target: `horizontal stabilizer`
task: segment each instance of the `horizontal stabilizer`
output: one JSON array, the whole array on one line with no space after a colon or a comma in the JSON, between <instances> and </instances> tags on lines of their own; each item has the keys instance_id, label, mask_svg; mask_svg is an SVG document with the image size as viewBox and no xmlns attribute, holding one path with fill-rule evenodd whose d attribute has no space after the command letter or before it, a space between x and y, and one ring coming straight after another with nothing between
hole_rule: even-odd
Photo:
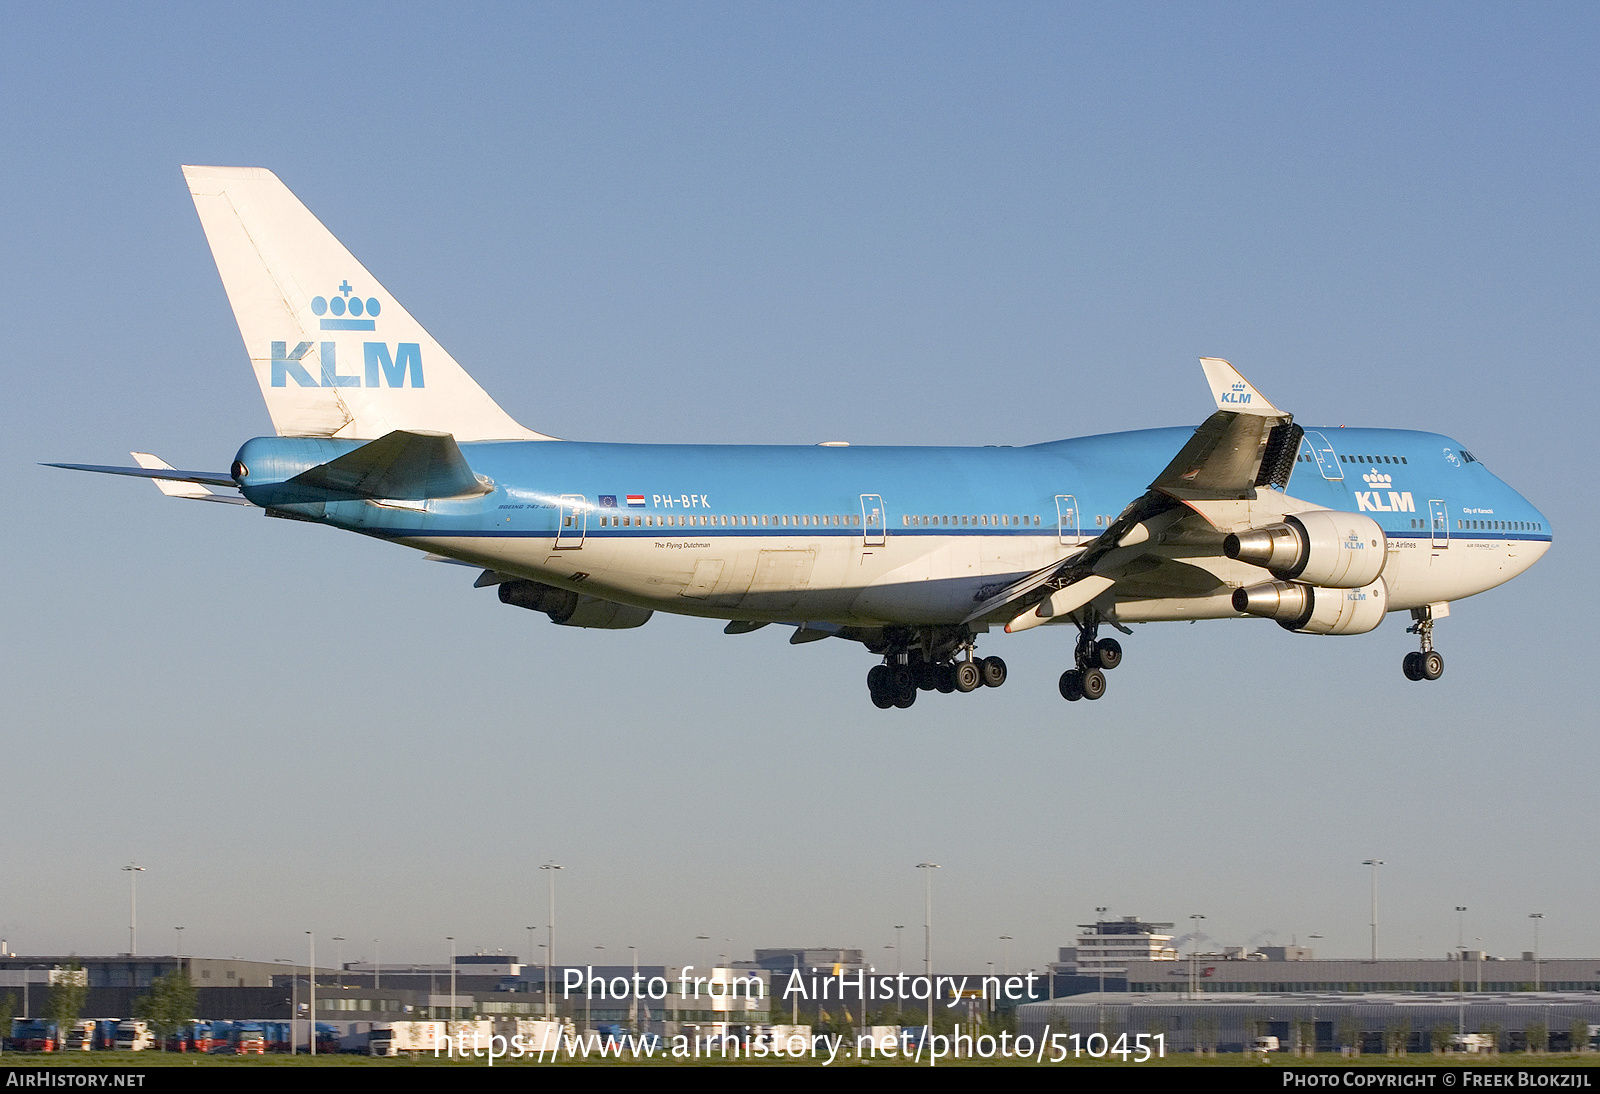
<instances>
[{"instance_id":1,"label":"horizontal stabilizer","mask_svg":"<svg viewBox=\"0 0 1600 1094\"><path fill-rule=\"evenodd\" d=\"M207 487L216 486L237 489L236 484L229 474L214 472L196 472L179 470L152 454L135 452L131 454L140 466L131 468L99 465L47 464L48 466L151 479L164 495L186 499L240 505L252 505L249 501L236 495L225 495L216 493Z\"/></svg>"},{"instance_id":2,"label":"horizontal stabilizer","mask_svg":"<svg viewBox=\"0 0 1600 1094\"><path fill-rule=\"evenodd\" d=\"M233 488L237 485L229 474L221 472L202 472L177 470L169 467L154 468L62 463L46 463L45 466L182 483L192 483Z\"/></svg>"},{"instance_id":3,"label":"horizontal stabilizer","mask_svg":"<svg viewBox=\"0 0 1600 1094\"><path fill-rule=\"evenodd\" d=\"M418 500L485 494L492 489L474 474L453 437L446 433L396 430L324 464L313 467L288 480L294 485L360 498Z\"/></svg>"},{"instance_id":4,"label":"horizontal stabilizer","mask_svg":"<svg viewBox=\"0 0 1600 1094\"><path fill-rule=\"evenodd\" d=\"M152 481L164 495L192 500L241 505L252 505L249 501L236 495L220 495L201 483L157 478ZM170 464L150 453L130 452L141 468L148 470L175 471Z\"/></svg>"}]
</instances>

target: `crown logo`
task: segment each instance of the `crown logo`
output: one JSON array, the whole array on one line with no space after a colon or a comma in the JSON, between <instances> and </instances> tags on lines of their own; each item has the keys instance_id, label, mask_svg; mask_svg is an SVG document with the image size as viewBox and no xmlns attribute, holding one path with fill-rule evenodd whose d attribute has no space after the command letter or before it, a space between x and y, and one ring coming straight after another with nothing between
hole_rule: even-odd
<instances>
[{"instance_id":1,"label":"crown logo","mask_svg":"<svg viewBox=\"0 0 1600 1094\"><path fill-rule=\"evenodd\" d=\"M1374 471L1367 472L1363 477L1364 481L1370 486L1377 487L1386 487L1392 485L1392 476Z\"/></svg>"},{"instance_id":2,"label":"crown logo","mask_svg":"<svg viewBox=\"0 0 1600 1094\"><path fill-rule=\"evenodd\" d=\"M352 297L353 288L346 278L337 288L337 292L329 297L317 296L311 300L312 312L320 318L330 314L335 318L322 318L320 326L324 330L375 330L375 324L372 318L357 318L364 315L374 317L380 313L381 307L378 299L369 297L364 300L358 295ZM341 318L347 315L353 318Z\"/></svg>"},{"instance_id":3,"label":"crown logo","mask_svg":"<svg viewBox=\"0 0 1600 1094\"><path fill-rule=\"evenodd\" d=\"M1247 390L1247 385L1242 382L1237 382L1232 385L1232 390L1236 392L1242 392Z\"/></svg>"}]
</instances>

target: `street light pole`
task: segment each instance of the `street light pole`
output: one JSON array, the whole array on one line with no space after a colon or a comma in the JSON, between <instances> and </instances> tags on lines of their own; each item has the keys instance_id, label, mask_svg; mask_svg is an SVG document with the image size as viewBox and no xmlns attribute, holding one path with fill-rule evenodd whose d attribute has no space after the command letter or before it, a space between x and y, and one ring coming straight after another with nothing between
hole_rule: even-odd
<instances>
[{"instance_id":1,"label":"street light pole","mask_svg":"<svg viewBox=\"0 0 1600 1094\"><path fill-rule=\"evenodd\" d=\"M549 871L549 911L547 941L545 959L544 993L545 997L544 1018L551 1019L551 986L552 966L554 950L553 945L553 934L555 926L555 884L556 872L564 868L552 861L541 866L541 870Z\"/></svg>"},{"instance_id":2,"label":"street light pole","mask_svg":"<svg viewBox=\"0 0 1600 1094\"><path fill-rule=\"evenodd\" d=\"M309 1054L314 1057L317 1049L316 1038L316 1025L315 958L314 933L307 930L309 951L308 984L309 1004L308 1025Z\"/></svg>"},{"instance_id":3,"label":"street light pole","mask_svg":"<svg viewBox=\"0 0 1600 1094\"><path fill-rule=\"evenodd\" d=\"M927 1025L924 1036L931 1049L931 1038L933 1030L934 981L932 967L931 932L931 885L932 871L939 868L939 864L928 862L918 863L916 868L927 871L925 875L925 974L928 990Z\"/></svg>"},{"instance_id":4,"label":"street light pole","mask_svg":"<svg viewBox=\"0 0 1600 1094\"><path fill-rule=\"evenodd\" d=\"M1542 982L1539 937L1539 929L1544 915L1540 913L1533 913L1528 916L1534 921L1534 936L1535 945L1534 956L1535 988L1536 992L1542 990Z\"/></svg>"},{"instance_id":5,"label":"street light pole","mask_svg":"<svg viewBox=\"0 0 1600 1094\"><path fill-rule=\"evenodd\" d=\"M640 1032L638 1024L638 945L629 945L628 949L632 952L633 978L631 982L629 1017L630 1026L635 1033Z\"/></svg>"},{"instance_id":6,"label":"street light pole","mask_svg":"<svg viewBox=\"0 0 1600 1094\"><path fill-rule=\"evenodd\" d=\"M457 1017L456 1012L456 967L454 943L454 936L447 936L447 940L450 944L450 1001L448 1009L449 1017Z\"/></svg>"},{"instance_id":7,"label":"street light pole","mask_svg":"<svg viewBox=\"0 0 1600 1094\"><path fill-rule=\"evenodd\" d=\"M129 872L130 882L130 938L129 957L136 956L136 873L145 871L144 867L132 864L120 868L125 872Z\"/></svg>"},{"instance_id":8,"label":"street light pole","mask_svg":"<svg viewBox=\"0 0 1600 1094\"><path fill-rule=\"evenodd\" d=\"M1371 869L1371 948L1370 957L1371 961L1376 962L1377 920L1376 891L1376 868L1386 864L1384 860L1370 859L1363 861L1362 865L1368 865Z\"/></svg>"},{"instance_id":9,"label":"street light pole","mask_svg":"<svg viewBox=\"0 0 1600 1094\"><path fill-rule=\"evenodd\" d=\"M1099 1012L1098 1007L1103 1003L1105 968L1104 941L1098 941L1099 949L1096 956L1096 961L1099 973L1099 997L1102 1003L1097 1003L1097 1016ZM1105 920L1108 907L1102 906L1096 906L1096 936L1103 936L1101 925ZM1097 1018L1097 1030L1099 1027L1099 1023Z\"/></svg>"},{"instance_id":10,"label":"street light pole","mask_svg":"<svg viewBox=\"0 0 1600 1094\"><path fill-rule=\"evenodd\" d=\"M1189 917L1195 922L1192 934L1190 968L1190 990L1191 998L1199 992L1199 981L1197 957L1201 930L1200 924L1206 917L1200 914L1193 914Z\"/></svg>"},{"instance_id":11,"label":"street light pole","mask_svg":"<svg viewBox=\"0 0 1600 1094\"><path fill-rule=\"evenodd\" d=\"M895 925L896 939L895 947L896 957L896 971L897 977L902 974L903 970L901 958L901 933L904 929L904 925Z\"/></svg>"}]
</instances>

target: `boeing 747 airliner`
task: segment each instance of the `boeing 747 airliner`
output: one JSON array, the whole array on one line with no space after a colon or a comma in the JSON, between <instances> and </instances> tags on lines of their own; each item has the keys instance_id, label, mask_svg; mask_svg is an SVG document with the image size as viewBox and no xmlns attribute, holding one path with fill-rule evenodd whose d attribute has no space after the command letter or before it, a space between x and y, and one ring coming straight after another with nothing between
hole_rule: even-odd
<instances>
[{"instance_id":1,"label":"boeing 747 airliner","mask_svg":"<svg viewBox=\"0 0 1600 1094\"><path fill-rule=\"evenodd\" d=\"M724 620L731 635L776 623L792 627L794 644L832 637L860 643L880 661L866 676L877 707L911 707L919 691L962 692L1005 683L1004 661L974 653L980 634L1064 625L1076 628L1075 657L1058 682L1063 698L1098 700L1123 651L1102 627L1127 635L1131 622L1262 617L1300 634L1352 635L1370 632L1391 612L1407 612L1419 642L1401 666L1409 680L1437 680L1444 670L1432 630L1452 602L1507 582L1541 558L1553 540L1547 518L1448 436L1409 430L1301 427L1220 358L1201 359L1216 409L1197 429L1157 429L1006 448L589 444L537 434L509 417L270 172L250 167L183 168L277 435L247 440L227 472L178 471L150 454L134 453L139 466L53 465L150 478L170 496L256 506L270 516L330 524L482 569L475 585L496 588L502 603L541 612L559 626L637 628L659 611Z\"/></svg>"}]
</instances>

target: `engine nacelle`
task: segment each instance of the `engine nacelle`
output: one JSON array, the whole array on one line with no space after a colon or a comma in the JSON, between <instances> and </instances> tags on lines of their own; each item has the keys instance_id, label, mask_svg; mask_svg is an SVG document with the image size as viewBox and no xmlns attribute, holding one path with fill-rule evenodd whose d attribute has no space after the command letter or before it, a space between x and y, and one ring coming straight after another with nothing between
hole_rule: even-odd
<instances>
[{"instance_id":1,"label":"engine nacelle","mask_svg":"<svg viewBox=\"0 0 1600 1094\"><path fill-rule=\"evenodd\" d=\"M532 581L505 581L499 585L498 595L502 603L546 613L554 624L599 629L629 629L641 626L654 615L651 610L613 602Z\"/></svg>"},{"instance_id":2,"label":"engine nacelle","mask_svg":"<svg viewBox=\"0 0 1600 1094\"><path fill-rule=\"evenodd\" d=\"M1286 629L1302 633L1333 635L1349 635L1370 632L1381 623L1387 610L1387 585L1380 579L1367 586L1359 588L1320 588L1292 582L1271 582L1237 589L1231 598L1234 609L1242 613L1273 619Z\"/></svg>"},{"instance_id":3,"label":"engine nacelle","mask_svg":"<svg viewBox=\"0 0 1600 1094\"><path fill-rule=\"evenodd\" d=\"M1330 588L1359 588L1374 583L1382 573L1388 553L1385 533L1372 518L1344 511L1318 510L1286 516L1283 522L1227 536L1222 547L1229 558L1264 567L1279 579Z\"/></svg>"}]
</instances>

